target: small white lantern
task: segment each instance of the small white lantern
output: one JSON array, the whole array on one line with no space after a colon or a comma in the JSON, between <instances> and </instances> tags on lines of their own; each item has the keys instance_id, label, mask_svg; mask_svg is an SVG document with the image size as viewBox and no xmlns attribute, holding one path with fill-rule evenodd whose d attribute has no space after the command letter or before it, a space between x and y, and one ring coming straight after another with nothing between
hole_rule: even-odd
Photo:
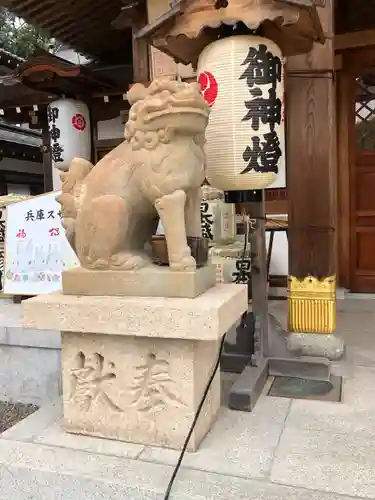
<instances>
[{"instance_id":1,"label":"small white lantern","mask_svg":"<svg viewBox=\"0 0 375 500\"><path fill-rule=\"evenodd\" d=\"M89 109L85 103L71 99L60 99L49 104L47 111L47 115L49 127L52 160L55 167L61 170L68 170L72 160L76 157L83 158L90 161L91 155L91 143L90 120Z\"/></svg>"},{"instance_id":2,"label":"small white lantern","mask_svg":"<svg viewBox=\"0 0 375 500\"><path fill-rule=\"evenodd\" d=\"M207 185L202 186L203 195L201 205L201 218L202 236L210 240L210 246L214 245L214 244L234 241L236 235L235 212L235 205L223 203L224 193L217 189Z\"/></svg>"},{"instance_id":3,"label":"small white lantern","mask_svg":"<svg viewBox=\"0 0 375 500\"><path fill-rule=\"evenodd\" d=\"M210 261L216 268L216 283L227 283L248 284L251 280L251 255L250 246L249 244L244 254L244 245L240 242L234 242L228 245L217 245L210 249Z\"/></svg>"},{"instance_id":4,"label":"small white lantern","mask_svg":"<svg viewBox=\"0 0 375 500\"><path fill-rule=\"evenodd\" d=\"M198 77L202 92L211 109L208 127L206 133L207 142L206 149L208 158L207 179L212 186L225 191L262 189L266 187L285 187L284 84L282 53L274 42L257 36L241 35L217 40L205 48L199 57L198 66Z\"/></svg>"}]
</instances>

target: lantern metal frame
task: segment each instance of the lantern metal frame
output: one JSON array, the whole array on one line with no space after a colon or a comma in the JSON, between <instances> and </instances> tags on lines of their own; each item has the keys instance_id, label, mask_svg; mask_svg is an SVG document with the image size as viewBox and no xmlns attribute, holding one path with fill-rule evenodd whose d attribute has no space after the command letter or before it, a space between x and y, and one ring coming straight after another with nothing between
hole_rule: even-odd
<instances>
[{"instance_id":1,"label":"lantern metal frame","mask_svg":"<svg viewBox=\"0 0 375 500\"><path fill-rule=\"evenodd\" d=\"M247 210L256 221L255 229L249 234L249 240L252 260L251 273L251 305L245 319L245 329L238 328L233 344L229 337L225 343L221 361L221 368L223 372L238 373L239 376L230 389L228 403L229 408L239 411L252 411L264 389L268 376L280 376L331 382L331 364L326 358L302 356L287 349L287 338L290 333L282 327L279 321L268 311L268 285L265 228L265 209L264 190L253 191L230 191L225 193L226 202L246 204Z\"/></svg>"}]
</instances>

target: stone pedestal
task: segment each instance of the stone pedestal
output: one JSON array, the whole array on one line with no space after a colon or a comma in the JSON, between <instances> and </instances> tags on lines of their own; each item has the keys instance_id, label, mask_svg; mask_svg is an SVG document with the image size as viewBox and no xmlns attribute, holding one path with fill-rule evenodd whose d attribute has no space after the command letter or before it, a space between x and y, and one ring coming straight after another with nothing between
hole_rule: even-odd
<instances>
[{"instance_id":1,"label":"stone pedestal","mask_svg":"<svg viewBox=\"0 0 375 500\"><path fill-rule=\"evenodd\" d=\"M31 328L62 331L62 355L64 418L64 428L71 432L178 449L182 447L216 361L221 338L247 308L247 287L239 285L219 285L195 298L121 297L98 297L63 295L59 293L36 297L24 302L24 324ZM211 427L220 406L220 382L218 373L214 381L189 446L193 452Z\"/></svg>"},{"instance_id":2,"label":"stone pedestal","mask_svg":"<svg viewBox=\"0 0 375 500\"><path fill-rule=\"evenodd\" d=\"M153 297L171 297L194 298L214 286L216 281L216 268L211 265L187 272L171 271L169 267L151 265L147 267L133 271L109 270L104 271L79 268L72 269L62 273L62 283L63 293L67 295L75 295L96 296L94 295Z\"/></svg>"},{"instance_id":3,"label":"stone pedestal","mask_svg":"<svg viewBox=\"0 0 375 500\"><path fill-rule=\"evenodd\" d=\"M343 340L339 338L334 334L322 334L290 333L287 340L287 347L289 351L297 353L302 356L321 357L334 361L341 359L345 352L345 346Z\"/></svg>"}]
</instances>

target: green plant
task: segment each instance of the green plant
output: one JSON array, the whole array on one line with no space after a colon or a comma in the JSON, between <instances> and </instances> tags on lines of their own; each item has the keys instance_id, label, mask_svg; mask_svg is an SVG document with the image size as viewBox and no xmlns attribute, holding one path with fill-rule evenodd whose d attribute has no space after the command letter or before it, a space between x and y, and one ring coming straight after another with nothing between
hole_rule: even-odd
<instances>
[{"instance_id":1,"label":"green plant","mask_svg":"<svg viewBox=\"0 0 375 500\"><path fill-rule=\"evenodd\" d=\"M19 57L26 58L33 54L37 48L46 48L49 42L50 38L39 28L27 23L8 10L0 6L0 47Z\"/></svg>"}]
</instances>

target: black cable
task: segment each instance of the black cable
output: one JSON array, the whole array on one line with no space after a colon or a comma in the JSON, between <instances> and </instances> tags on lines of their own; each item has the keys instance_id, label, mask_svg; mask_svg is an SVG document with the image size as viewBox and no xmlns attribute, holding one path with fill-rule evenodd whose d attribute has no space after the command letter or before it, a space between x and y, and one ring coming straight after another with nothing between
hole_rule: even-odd
<instances>
[{"instance_id":1,"label":"black cable","mask_svg":"<svg viewBox=\"0 0 375 500\"><path fill-rule=\"evenodd\" d=\"M209 391L220 364L221 355L223 350L226 335L224 335L221 342L219 351L216 363L213 370L196 413L192 424L183 446L180 456L174 470L166 491L164 498L164 500L169 500L171 491L175 480L181 466L187 447L200 415L201 412Z\"/></svg>"},{"instance_id":2,"label":"black cable","mask_svg":"<svg viewBox=\"0 0 375 500\"><path fill-rule=\"evenodd\" d=\"M187 447L198 420L204 404L211 386L220 364L220 361L225 342L226 334L225 334L222 339L217 359L214 368L204 392L202 399L199 405L192 424L184 444L179 458L167 488L164 498L164 500L169 500L171 491L175 480L182 463ZM250 221L246 220L246 226L244 246L242 258L242 263L246 257L246 253L249 240L249 222ZM246 312L241 319L241 324L245 319ZM245 214L243 214L243 219L245 222Z\"/></svg>"},{"instance_id":3,"label":"black cable","mask_svg":"<svg viewBox=\"0 0 375 500\"><path fill-rule=\"evenodd\" d=\"M169 500L171 491L175 480L182 463L187 447L200 415L209 391L220 364L221 357L224 346L226 335L226 333L222 338L215 366L205 389L203 396L199 405L190 429L185 441L183 447L176 465L166 491L164 498L164 500ZM249 218L243 213L243 220L246 224L245 238L242 259L242 264L246 257L247 248L249 243ZM241 318L241 324L243 324L248 313L244 313Z\"/></svg>"}]
</instances>

